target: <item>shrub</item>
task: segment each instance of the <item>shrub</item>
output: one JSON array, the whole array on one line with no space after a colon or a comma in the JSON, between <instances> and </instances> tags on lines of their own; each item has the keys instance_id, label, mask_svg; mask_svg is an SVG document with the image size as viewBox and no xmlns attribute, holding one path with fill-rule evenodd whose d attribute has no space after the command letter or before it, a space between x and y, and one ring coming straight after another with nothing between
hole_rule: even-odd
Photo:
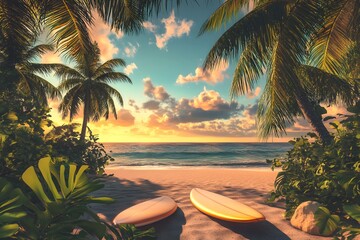
<instances>
[{"instance_id":1,"label":"shrub","mask_svg":"<svg viewBox=\"0 0 360 240\"><path fill-rule=\"evenodd\" d=\"M109 155L108 155L103 145L98 142L98 137L92 134L91 130L88 127L89 135L89 139L85 139L84 142L80 140L80 133L76 131L78 124L70 124L58 127L54 127L45 137L46 143L51 146L51 150L50 155L53 157L65 157L66 160L77 164L85 164L89 166L89 173L98 174L103 174L106 166L109 162L115 160Z\"/></svg>"},{"instance_id":2,"label":"shrub","mask_svg":"<svg viewBox=\"0 0 360 240\"><path fill-rule=\"evenodd\" d=\"M356 207L360 200L360 104L348 109L351 115L338 115L343 120L329 123L336 131L332 134L335 140L329 145L324 145L313 132L305 136L289 142L294 146L288 153L286 159L273 159L273 168L281 167L282 171L278 173L275 182L275 187L270 200L274 200L278 198L285 198L286 208L286 218L291 217L294 211L299 204L305 201L310 200L318 202L328 209L330 213L338 215L344 224L357 224L350 216L356 215L356 213L349 214L349 208L356 211ZM331 116L323 120L332 119Z\"/></svg>"}]
</instances>

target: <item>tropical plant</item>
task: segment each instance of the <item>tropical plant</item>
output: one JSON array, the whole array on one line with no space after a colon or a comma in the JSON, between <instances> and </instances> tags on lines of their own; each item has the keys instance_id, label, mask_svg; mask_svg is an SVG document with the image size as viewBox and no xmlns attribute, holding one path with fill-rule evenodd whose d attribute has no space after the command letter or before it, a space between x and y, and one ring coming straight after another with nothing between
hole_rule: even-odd
<instances>
[{"instance_id":1,"label":"tropical plant","mask_svg":"<svg viewBox=\"0 0 360 240\"><path fill-rule=\"evenodd\" d=\"M150 15L158 13L161 9L165 9L172 3L180 4L181 0L151 0L147 1L139 0L132 1L124 0L111 0L107 1L97 0L86 1L76 0L72 1L40 0L15 0L11 1L3 1L0 3L1 45L7 54L7 65L11 66L18 53L22 52L22 47L30 46L34 39L34 33L38 34L43 28L47 29L52 37L53 42L57 44L59 51L65 53L69 56L76 58L82 58L84 53L92 49L92 45L88 30L93 24L94 13L98 13L103 20L111 25L112 29L125 31L127 33L139 32L142 28L142 24Z\"/></svg>"},{"instance_id":2,"label":"tropical plant","mask_svg":"<svg viewBox=\"0 0 360 240\"><path fill-rule=\"evenodd\" d=\"M151 228L145 231L138 229L133 225L127 224L123 224L121 225L117 225L118 232L119 234L118 238L122 240L129 240L152 239L156 239L155 237L155 233L154 228Z\"/></svg>"},{"instance_id":3,"label":"tropical plant","mask_svg":"<svg viewBox=\"0 0 360 240\"><path fill-rule=\"evenodd\" d=\"M19 231L20 227L18 223L20 219L26 216L26 212L24 210L23 205L26 199L22 192L19 188L14 188L12 184L4 178L0 178L0 238L2 239L13 236L15 234Z\"/></svg>"},{"instance_id":4,"label":"tropical plant","mask_svg":"<svg viewBox=\"0 0 360 240\"><path fill-rule=\"evenodd\" d=\"M57 169L52 163L49 157L38 160L38 171L31 165L22 175L22 179L34 195L32 202L27 202L26 206L29 210L29 214L33 217L20 220L23 231L19 233L19 237L24 236L28 239L69 239L76 236L81 239L88 239L90 235L102 238L106 232L106 226L92 210L87 205L91 203L112 203L113 199L106 197L95 197L88 195L104 186L99 180L90 179L86 176L85 172L88 167L85 165L78 167L74 164L69 164L68 166L62 165Z\"/></svg>"},{"instance_id":5,"label":"tropical plant","mask_svg":"<svg viewBox=\"0 0 360 240\"><path fill-rule=\"evenodd\" d=\"M79 113L79 108L82 103L83 107L83 120L80 140L84 141L87 127L87 124L90 120L97 121L102 117L108 119L110 111L112 112L115 118L117 118L115 103L112 97L115 97L122 106L123 104L123 100L121 94L114 88L109 85L109 83L124 82L132 83L131 82L130 78L123 73L114 71L115 66L125 66L124 60L120 59L111 59L102 64L100 61L100 51L96 43L95 43L91 52L86 53L83 61L77 62L74 68L67 67L65 66L59 67L56 73L61 79L61 83L58 88L66 93L58 109L62 112L62 117L65 118L69 115L70 121Z\"/></svg>"},{"instance_id":6,"label":"tropical plant","mask_svg":"<svg viewBox=\"0 0 360 240\"><path fill-rule=\"evenodd\" d=\"M285 198L286 208L286 217L291 217L293 212L299 204L305 201L318 201L324 208L317 214L319 221L321 231L328 233L340 224L345 225L355 225L358 220L360 212L356 206L360 201L360 163L359 159L360 155L360 102L355 106L347 109L352 114L344 115L339 114L342 119L339 123L337 120L329 124L337 131L333 134L334 140L330 145L324 145L314 133L309 133L307 137L302 137L290 142L294 147L289 151L285 159L278 158L272 161L274 167L281 167L282 171L278 173L275 182L275 189L272 193L271 201L280 198Z\"/></svg>"},{"instance_id":7,"label":"tropical plant","mask_svg":"<svg viewBox=\"0 0 360 240\"><path fill-rule=\"evenodd\" d=\"M66 162L70 162L75 163L81 165L85 164L89 166L88 172L92 174L96 174L101 175L104 173L105 167L109 162L114 160L106 151L103 144L98 142L98 137L92 134L91 130L88 128L89 133L89 138L84 141L80 141L80 133L75 130L79 124L71 124L69 125L65 125L53 128L50 132L45 135L46 144L51 146L51 151L49 154L54 158L65 158Z\"/></svg>"},{"instance_id":8,"label":"tropical plant","mask_svg":"<svg viewBox=\"0 0 360 240\"><path fill-rule=\"evenodd\" d=\"M305 0L297 1L255 0L253 9L229 28L217 41L208 54L204 64L204 68L212 68L225 59L230 59L239 56L232 83L231 90L232 98L252 90L260 77L267 72L267 83L260 101L258 113L260 137L265 138L272 134L278 136L283 134L288 124L294 123L294 117L299 115L303 116L310 122L321 139L327 144L331 142L331 136L321 120L321 112L317 111L319 102L326 102L333 103L340 99L349 104L354 103L359 96L354 96L352 87L344 79L339 78L344 76L341 63L347 55L349 47L355 43L359 32L359 0L330 1L326 0L316 1ZM227 0L216 10L202 26L200 33L218 29L238 16L243 7L249 4L250 0ZM315 81L312 76L321 76L325 81ZM331 91L318 91L325 86ZM337 91L339 87L342 91Z\"/></svg>"}]
</instances>

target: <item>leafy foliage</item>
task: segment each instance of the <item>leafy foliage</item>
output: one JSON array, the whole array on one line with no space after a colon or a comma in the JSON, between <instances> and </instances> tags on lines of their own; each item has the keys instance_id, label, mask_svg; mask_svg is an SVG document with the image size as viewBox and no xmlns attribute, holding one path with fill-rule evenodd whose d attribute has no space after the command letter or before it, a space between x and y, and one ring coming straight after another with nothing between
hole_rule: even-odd
<instances>
[{"instance_id":1,"label":"leafy foliage","mask_svg":"<svg viewBox=\"0 0 360 240\"><path fill-rule=\"evenodd\" d=\"M359 213L354 205L360 203L360 106L359 102L356 106L347 109L352 114L346 115L337 114L343 119L340 121L334 121L329 124L335 129L333 144L328 145L324 145L314 133L310 133L305 137L298 138L294 141L291 141L293 147L288 153L286 159L273 159L273 168L281 167L282 171L278 173L275 183L275 189L272 193L271 201L280 198L285 198L286 206L286 216L291 217L292 213L300 203L310 200L320 202L329 212L324 211L318 215L321 222L331 220L332 224L321 224L322 228L326 233L338 219L331 215L335 214L340 217L343 224L352 224L357 218ZM349 215L353 220L347 220Z\"/></svg>"},{"instance_id":2,"label":"leafy foliage","mask_svg":"<svg viewBox=\"0 0 360 240\"><path fill-rule=\"evenodd\" d=\"M260 137L266 138L270 135L280 136L286 133L286 125L294 123L294 117L303 116L309 120L322 140L326 143L332 142L331 136L321 121L321 116L315 109L321 101L335 103L339 100L353 104L358 95L347 94L354 84L348 75L356 68L356 64L349 65L351 69L345 70L344 63L352 46L358 45L359 19L357 10L359 5L357 0L282 1L272 0L227 0L208 18L201 28L200 34L219 29L227 24L232 24L219 38L209 52L204 63L204 68L213 68L225 60L233 60L237 61L231 88L232 98L242 95L254 89L258 80L266 73L267 77L267 82L259 103L258 118L258 130ZM251 3L254 7L241 18L239 12ZM321 74L323 84L318 81L319 77L313 78L315 71L317 76ZM332 90L346 87L348 91L334 91ZM298 71L309 63L305 71Z\"/></svg>"},{"instance_id":3,"label":"leafy foliage","mask_svg":"<svg viewBox=\"0 0 360 240\"><path fill-rule=\"evenodd\" d=\"M80 165L85 164L89 166L88 172L94 174L103 174L105 169L105 165L114 160L110 155L108 155L104 147L104 145L98 142L98 137L92 134L91 130L89 128L89 139L85 139L85 141L80 141L80 133L76 131L78 124L70 124L52 128L54 129L45 136L46 144L51 145L51 151L50 155L53 157L65 158L69 162L75 163Z\"/></svg>"},{"instance_id":4,"label":"leafy foliage","mask_svg":"<svg viewBox=\"0 0 360 240\"><path fill-rule=\"evenodd\" d=\"M22 218L26 216L26 213L22 207L22 206L25 201L25 197L19 188L14 188L10 182L0 177L0 238L2 239L13 235L18 232L20 227L17 222Z\"/></svg>"},{"instance_id":5,"label":"leafy foliage","mask_svg":"<svg viewBox=\"0 0 360 240\"><path fill-rule=\"evenodd\" d=\"M139 240L144 238L149 239L155 239L155 233L154 228L151 228L145 231L140 230L138 229L133 225L128 224L124 224L122 225L118 225L117 227L119 232L120 238L120 239L125 240Z\"/></svg>"},{"instance_id":6,"label":"leafy foliage","mask_svg":"<svg viewBox=\"0 0 360 240\"><path fill-rule=\"evenodd\" d=\"M99 180L91 180L85 175L85 171L88 167L84 164L78 168L75 164L69 164L68 166L62 165L58 168L53 165L49 157L40 159L38 166L39 174L32 165L22 175L22 179L31 190L34 195L33 201L28 203L28 207L32 212L32 218L24 219L21 223L25 230L23 234L32 239L46 239L50 237L57 239L64 239L69 238L74 235L73 231L78 228L81 229L77 234L85 240L87 235L92 235L100 238L105 235L106 227L97 216L87 205L91 203L110 203L114 201L110 198L104 197L92 197L89 194L103 187ZM85 214L92 220L84 218Z\"/></svg>"},{"instance_id":7,"label":"leafy foliage","mask_svg":"<svg viewBox=\"0 0 360 240\"><path fill-rule=\"evenodd\" d=\"M327 208L323 207L319 207L317 211L315 213L315 218L317 222L317 226L319 227L320 233L321 235L326 236L330 236L338 227L340 220L339 216L335 215L332 215Z\"/></svg>"}]
</instances>

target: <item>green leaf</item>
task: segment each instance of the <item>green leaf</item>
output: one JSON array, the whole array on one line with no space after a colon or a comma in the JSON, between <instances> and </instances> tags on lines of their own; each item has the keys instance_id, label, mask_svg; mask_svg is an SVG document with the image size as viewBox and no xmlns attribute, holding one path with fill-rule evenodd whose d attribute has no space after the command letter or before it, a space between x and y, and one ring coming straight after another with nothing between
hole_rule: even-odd
<instances>
[{"instance_id":1,"label":"green leaf","mask_svg":"<svg viewBox=\"0 0 360 240\"><path fill-rule=\"evenodd\" d=\"M346 213L351 217L357 221L360 222L360 206L356 204L352 204L354 205L344 205L343 208Z\"/></svg>"},{"instance_id":2,"label":"green leaf","mask_svg":"<svg viewBox=\"0 0 360 240\"><path fill-rule=\"evenodd\" d=\"M333 233L338 227L340 220L339 216L335 215L331 215L330 211L325 207L319 207L315 214L316 225L319 227L319 231L321 235L325 236L329 236L333 234Z\"/></svg>"},{"instance_id":3,"label":"green leaf","mask_svg":"<svg viewBox=\"0 0 360 240\"><path fill-rule=\"evenodd\" d=\"M22 174L22 178L25 183L26 184L31 188L36 195L42 202L46 204L51 202L51 201L46 194L40 181L35 171L35 168L32 166L25 170L26 171Z\"/></svg>"},{"instance_id":4,"label":"green leaf","mask_svg":"<svg viewBox=\"0 0 360 240\"><path fill-rule=\"evenodd\" d=\"M0 227L0 239L7 238L5 237L10 237L15 234L18 230L19 229L19 225L17 224L7 224L5 225Z\"/></svg>"},{"instance_id":5,"label":"green leaf","mask_svg":"<svg viewBox=\"0 0 360 240\"><path fill-rule=\"evenodd\" d=\"M46 157L39 160L38 166L42 175L48 186L55 200L56 199L60 199L61 197L52 179L51 173L50 170L50 161L51 161L50 157Z\"/></svg>"}]
</instances>

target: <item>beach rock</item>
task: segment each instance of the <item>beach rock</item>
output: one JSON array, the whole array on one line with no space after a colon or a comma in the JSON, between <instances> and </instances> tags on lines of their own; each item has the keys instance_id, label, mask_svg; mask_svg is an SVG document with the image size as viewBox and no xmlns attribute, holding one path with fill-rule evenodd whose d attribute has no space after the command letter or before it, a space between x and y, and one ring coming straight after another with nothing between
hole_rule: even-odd
<instances>
[{"instance_id":1,"label":"beach rock","mask_svg":"<svg viewBox=\"0 0 360 240\"><path fill-rule=\"evenodd\" d=\"M320 235L320 233L319 229L316 224L315 215L316 210L320 207L320 203L313 201L307 201L300 204L295 211L290 221L292 226L310 234L316 235Z\"/></svg>"}]
</instances>

